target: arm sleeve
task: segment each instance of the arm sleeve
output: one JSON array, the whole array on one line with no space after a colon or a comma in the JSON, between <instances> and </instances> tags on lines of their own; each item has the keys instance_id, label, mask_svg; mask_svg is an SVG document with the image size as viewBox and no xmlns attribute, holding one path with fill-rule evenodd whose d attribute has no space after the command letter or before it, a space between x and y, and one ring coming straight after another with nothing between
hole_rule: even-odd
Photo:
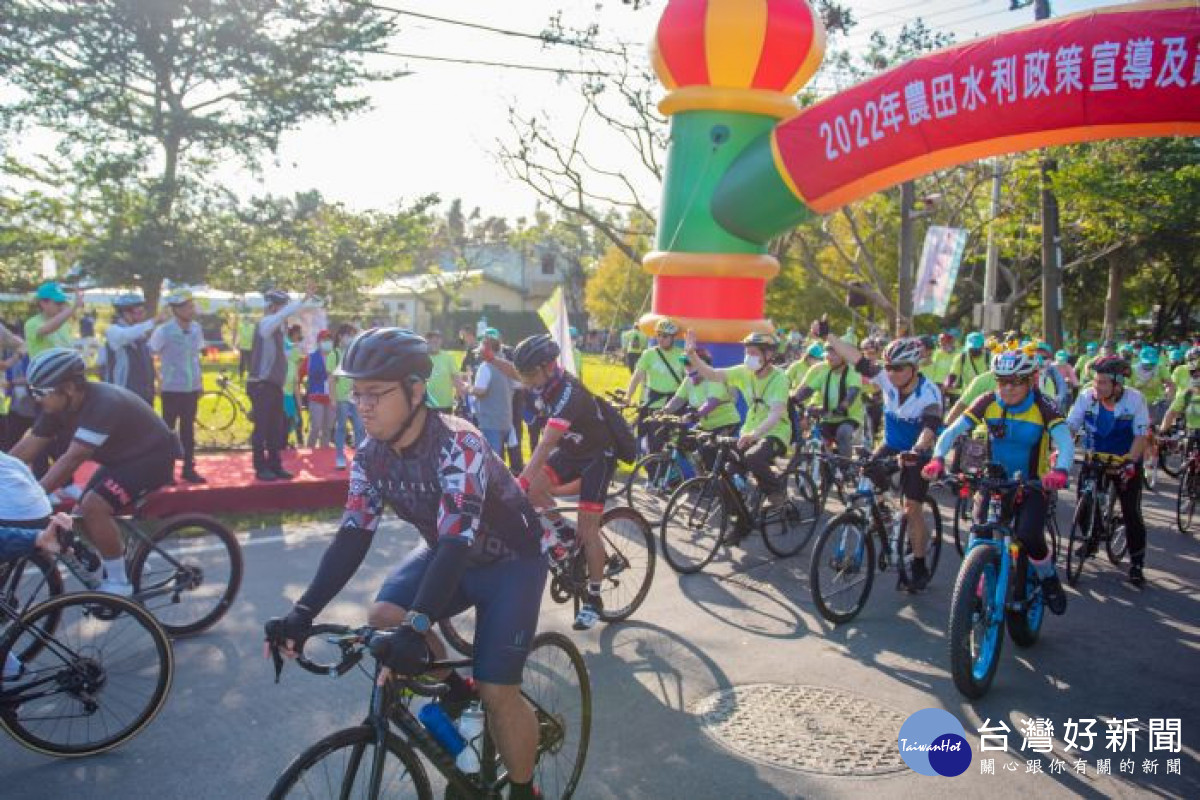
<instances>
[{"instance_id":1,"label":"arm sleeve","mask_svg":"<svg viewBox=\"0 0 1200 800\"><path fill-rule=\"evenodd\" d=\"M957 439L961 436L968 433L975 427L976 423L965 414L959 416L955 423L942 432L935 444L933 452L934 457L943 458L947 455Z\"/></svg>"},{"instance_id":2,"label":"arm sleeve","mask_svg":"<svg viewBox=\"0 0 1200 800\"><path fill-rule=\"evenodd\" d=\"M323 555L316 574L298 603L316 617L334 597L344 588L364 560L373 539L373 532L344 522Z\"/></svg>"},{"instance_id":3,"label":"arm sleeve","mask_svg":"<svg viewBox=\"0 0 1200 800\"><path fill-rule=\"evenodd\" d=\"M921 427L927 429L936 434L942 426L943 422L942 410L940 403L927 405L920 413Z\"/></svg>"},{"instance_id":4,"label":"arm sleeve","mask_svg":"<svg viewBox=\"0 0 1200 800\"><path fill-rule=\"evenodd\" d=\"M437 516L437 535L439 544L445 540L456 539L470 545L474 542L480 520L487 488L486 461L482 441L473 431L455 435L443 453L439 473L439 479L442 489L442 497Z\"/></svg>"},{"instance_id":5,"label":"arm sleeve","mask_svg":"<svg viewBox=\"0 0 1200 800\"><path fill-rule=\"evenodd\" d=\"M123 347L135 341L142 336L154 329L155 320L151 319L135 325L126 326L120 325L111 325L106 332L106 338L108 342L114 349Z\"/></svg>"},{"instance_id":6,"label":"arm sleeve","mask_svg":"<svg viewBox=\"0 0 1200 800\"><path fill-rule=\"evenodd\" d=\"M1074 455L1075 451L1074 438L1068 425L1059 419L1054 421L1048 430L1051 440L1056 449L1055 467L1069 473L1074 461Z\"/></svg>"},{"instance_id":7,"label":"arm sleeve","mask_svg":"<svg viewBox=\"0 0 1200 800\"><path fill-rule=\"evenodd\" d=\"M1091 396L1090 390L1086 390L1078 396L1069 413L1066 420L1067 424L1071 431L1078 431L1083 425L1087 404L1090 402Z\"/></svg>"},{"instance_id":8,"label":"arm sleeve","mask_svg":"<svg viewBox=\"0 0 1200 800\"><path fill-rule=\"evenodd\" d=\"M39 531L33 529L0 527L0 563L32 554L35 549L35 543Z\"/></svg>"},{"instance_id":9,"label":"arm sleeve","mask_svg":"<svg viewBox=\"0 0 1200 800\"><path fill-rule=\"evenodd\" d=\"M876 377L883 374L883 370L878 363L872 361L863 355L854 366L855 370L861 375L873 380L877 383Z\"/></svg>"}]
</instances>

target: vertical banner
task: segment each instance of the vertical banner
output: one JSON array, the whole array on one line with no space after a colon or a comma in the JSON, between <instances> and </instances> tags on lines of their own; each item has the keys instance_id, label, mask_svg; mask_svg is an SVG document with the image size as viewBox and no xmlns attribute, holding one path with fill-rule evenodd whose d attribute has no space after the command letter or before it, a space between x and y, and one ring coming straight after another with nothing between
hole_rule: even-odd
<instances>
[{"instance_id":1,"label":"vertical banner","mask_svg":"<svg viewBox=\"0 0 1200 800\"><path fill-rule=\"evenodd\" d=\"M913 314L929 314L944 316L953 291L968 235L966 229L932 226L927 230L920 262L920 269L913 293Z\"/></svg>"},{"instance_id":2,"label":"vertical banner","mask_svg":"<svg viewBox=\"0 0 1200 800\"><path fill-rule=\"evenodd\" d=\"M53 253L47 251L42 253L42 263L41 267L42 277L44 281L54 280L57 276L57 265L55 257Z\"/></svg>"},{"instance_id":3,"label":"vertical banner","mask_svg":"<svg viewBox=\"0 0 1200 800\"><path fill-rule=\"evenodd\" d=\"M569 324L567 311L561 285L555 288L548 300L539 308L538 314L560 349L560 363L564 369L575 375L579 375L574 359L574 351L569 333Z\"/></svg>"}]
</instances>

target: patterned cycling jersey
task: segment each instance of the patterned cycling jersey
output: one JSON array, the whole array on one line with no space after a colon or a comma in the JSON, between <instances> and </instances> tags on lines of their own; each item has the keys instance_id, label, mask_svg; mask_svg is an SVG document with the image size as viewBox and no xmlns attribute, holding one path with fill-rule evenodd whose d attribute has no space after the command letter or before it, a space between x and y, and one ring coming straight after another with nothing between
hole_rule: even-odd
<instances>
[{"instance_id":1,"label":"patterned cycling jersey","mask_svg":"<svg viewBox=\"0 0 1200 800\"><path fill-rule=\"evenodd\" d=\"M429 411L420 437L399 455L385 442L367 438L355 454L342 524L375 532L386 504L402 519L414 525L431 548L441 539L455 537L465 540L470 548L468 563L474 566L513 556L530 557L540 553L540 524L524 493L477 429L462 419Z\"/></svg>"},{"instance_id":2,"label":"patterned cycling jersey","mask_svg":"<svg viewBox=\"0 0 1200 800\"><path fill-rule=\"evenodd\" d=\"M1090 387L1081 393L1068 415L1067 422L1073 431L1085 430L1085 447L1097 453L1123 456L1130 451L1135 438L1146 435L1150 425L1148 408L1144 397L1137 390L1126 387L1112 409L1108 408L1094 396L1094 388Z\"/></svg>"},{"instance_id":3,"label":"patterned cycling jersey","mask_svg":"<svg viewBox=\"0 0 1200 800\"><path fill-rule=\"evenodd\" d=\"M554 386L536 400L539 415L545 418L547 427L566 431L556 445L560 451L572 456L582 458L595 458L611 453L613 446L612 436L605 420L593 396L575 376L564 372Z\"/></svg>"},{"instance_id":4,"label":"patterned cycling jersey","mask_svg":"<svg viewBox=\"0 0 1200 800\"><path fill-rule=\"evenodd\" d=\"M857 366L857 370L881 390L884 409L884 444L896 452L911 450L917 441L924 426L932 426L935 430L941 427L942 403L941 391L923 375L919 375L917 385L907 396L901 396L899 389L893 384L887 372L878 363L866 362Z\"/></svg>"}]
</instances>

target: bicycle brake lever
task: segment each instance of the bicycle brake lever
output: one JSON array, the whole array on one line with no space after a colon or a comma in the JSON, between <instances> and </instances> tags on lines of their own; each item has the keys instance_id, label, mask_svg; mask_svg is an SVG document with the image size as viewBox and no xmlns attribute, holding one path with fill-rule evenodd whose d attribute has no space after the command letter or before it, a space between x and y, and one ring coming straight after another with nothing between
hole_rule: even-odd
<instances>
[{"instance_id":1,"label":"bicycle brake lever","mask_svg":"<svg viewBox=\"0 0 1200 800\"><path fill-rule=\"evenodd\" d=\"M266 645L273 663L275 675L274 683L279 684L284 663L284 659L278 645L272 643L267 640Z\"/></svg>"}]
</instances>

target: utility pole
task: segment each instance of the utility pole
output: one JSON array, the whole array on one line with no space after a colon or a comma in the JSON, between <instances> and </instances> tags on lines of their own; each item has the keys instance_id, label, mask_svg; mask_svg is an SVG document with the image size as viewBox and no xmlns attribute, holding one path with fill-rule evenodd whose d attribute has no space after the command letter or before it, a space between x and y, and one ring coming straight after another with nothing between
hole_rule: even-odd
<instances>
[{"instance_id":1,"label":"utility pole","mask_svg":"<svg viewBox=\"0 0 1200 800\"><path fill-rule=\"evenodd\" d=\"M915 185L911 180L901 184L901 200L900 204L901 220L899 251L897 313L895 335L912 335L913 281L913 228L915 197Z\"/></svg>"},{"instance_id":2,"label":"utility pole","mask_svg":"<svg viewBox=\"0 0 1200 800\"><path fill-rule=\"evenodd\" d=\"M1040 165L1042 242L1042 336L1053 348L1058 349L1062 346L1061 297L1062 274L1061 269L1059 210L1052 186L1052 177L1058 165L1053 158L1044 158ZM1048 19L1051 15L1050 0L1035 0L1035 20Z\"/></svg>"},{"instance_id":3,"label":"utility pole","mask_svg":"<svg viewBox=\"0 0 1200 800\"><path fill-rule=\"evenodd\" d=\"M992 321L993 309L997 302L998 261L999 255L996 228L1000 212L1002 180L1004 170L1001 158L995 157L992 163L993 168L991 206L988 234L980 329L988 333L998 332Z\"/></svg>"}]
</instances>

